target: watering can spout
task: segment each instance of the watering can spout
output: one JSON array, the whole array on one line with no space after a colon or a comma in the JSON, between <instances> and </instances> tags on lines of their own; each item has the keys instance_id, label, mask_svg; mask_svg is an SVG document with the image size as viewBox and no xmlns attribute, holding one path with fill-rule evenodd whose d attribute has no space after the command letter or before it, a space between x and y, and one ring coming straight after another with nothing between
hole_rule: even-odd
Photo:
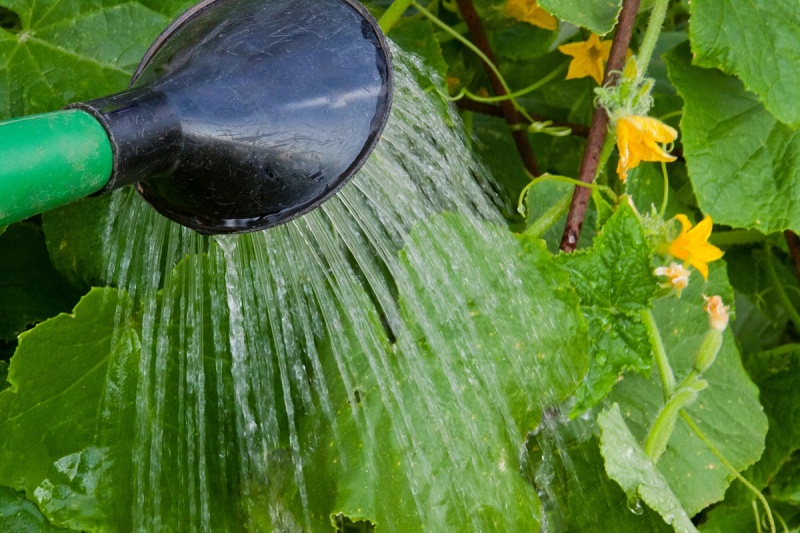
<instances>
[{"instance_id":1,"label":"watering can spout","mask_svg":"<svg viewBox=\"0 0 800 533\"><path fill-rule=\"evenodd\" d=\"M388 118L392 94L391 60L388 45L371 15L353 0L206 0L188 11L165 30L146 53L127 92L69 106L69 112L92 116L107 137L113 160L101 188L102 192L132 184L158 212L201 233L233 233L266 229L308 212L334 194L367 160Z\"/></svg>"}]
</instances>

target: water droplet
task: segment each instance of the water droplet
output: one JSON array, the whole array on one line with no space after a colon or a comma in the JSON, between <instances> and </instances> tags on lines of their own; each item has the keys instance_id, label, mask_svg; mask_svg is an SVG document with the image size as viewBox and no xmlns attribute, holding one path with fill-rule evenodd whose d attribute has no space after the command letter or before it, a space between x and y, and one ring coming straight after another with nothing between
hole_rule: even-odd
<instances>
[{"instance_id":1,"label":"water droplet","mask_svg":"<svg viewBox=\"0 0 800 533\"><path fill-rule=\"evenodd\" d=\"M627 505L628 509L635 515L643 515L643 507L641 501L637 496L633 495L628 495Z\"/></svg>"},{"instance_id":2,"label":"water droplet","mask_svg":"<svg viewBox=\"0 0 800 533\"><path fill-rule=\"evenodd\" d=\"M607 361L607 354L605 351L601 351L597 353L596 358L597 363L601 365L605 364Z\"/></svg>"}]
</instances>

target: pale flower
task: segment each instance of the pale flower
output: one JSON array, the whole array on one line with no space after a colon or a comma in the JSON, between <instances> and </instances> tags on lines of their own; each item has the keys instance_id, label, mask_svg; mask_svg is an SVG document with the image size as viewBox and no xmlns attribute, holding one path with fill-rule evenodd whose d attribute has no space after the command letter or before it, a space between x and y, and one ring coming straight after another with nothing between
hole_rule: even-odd
<instances>
[{"instance_id":1,"label":"pale flower","mask_svg":"<svg viewBox=\"0 0 800 533\"><path fill-rule=\"evenodd\" d=\"M680 264L673 262L668 266L657 267L654 271L655 276L666 277L667 279L668 286L676 290L678 296L680 297L682 290L688 286L689 281L690 271Z\"/></svg>"},{"instance_id":2,"label":"pale flower","mask_svg":"<svg viewBox=\"0 0 800 533\"><path fill-rule=\"evenodd\" d=\"M708 279L708 263L721 258L724 254L719 248L707 242L711 234L713 223L711 217L707 216L694 227L685 215L679 214L674 217L681 223L682 229L680 234L670 243L669 252L673 257L683 260L694 267L700 272L704 279Z\"/></svg>"},{"instance_id":3,"label":"pale flower","mask_svg":"<svg viewBox=\"0 0 800 533\"><path fill-rule=\"evenodd\" d=\"M506 13L514 19L540 27L547 30L553 30L557 29L558 25L557 19L552 15L543 9L539 7L535 0L508 0L505 7Z\"/></svg>"},{"instance_id":4,"label":"pale flower","mask_svg":"<svg viewBox=\"0 0 800 533\"><path fill-rule=\"evenodd\" d=\"M566 79L572 79L590 76L595 79L598 84L602 84L604 74L605 64L608 60L612 44L612 41L600 41L596 35L592 34L587 41L577 42L566 44L558 47L559 51L565 54L573 57L570 63Z\"/></svg>"},{"instance_id":5,"label":"pale flower","mask_svg":"<svg viewBox=\"0 0 800 533\"><path fill-rule=\"evenodd\" d=\"M709 315L709 321L712 328L720 332L724 331L728 323L729 317L729 307L724 305L720 296L714 296L708 297L704 295L704 298L706 302L704 309Z\"/></svg>"},{"instance_id":6,"label":"pale flower","mask_svg":"<svg viewBox=\"0 0 800 533\"><path fill-rule=\"evenodd\" d=\"M641 161L657 162L662 161L667 162L676 161L675 157L666 152L659 143L670 143L675 141L678 135L675 129L651 117L632 115L619 118L616 125L617 143L619 154L619 160L617 171L623 183L627 178L627 171L638 166Z\"/></svg>"}]
</instances>

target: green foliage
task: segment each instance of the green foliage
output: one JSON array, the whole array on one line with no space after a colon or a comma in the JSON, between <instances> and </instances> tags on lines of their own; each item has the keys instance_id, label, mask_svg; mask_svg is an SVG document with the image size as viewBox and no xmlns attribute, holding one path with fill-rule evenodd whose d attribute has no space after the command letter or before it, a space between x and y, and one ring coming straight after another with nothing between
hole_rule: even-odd
<instances>
[{"instance_id":1,"label":"green foliage","mask_svg":"<svg viewBox=\"0 0 800 533\"><path fill-rule=\"evenodd\" d=\"M710 385L700 393L698 400L686 410L726 459L740 470L754 463L763 453L767 421L758 398L758 390L745 372L732 335L726 332L722 347L713 366L702 375ZM733 476L680 418L664 455L658 463L658 467L690 517L722 497ZM723 265L710 268L708 285L692 282L679 299L661 298L654 303L653 313L678 383L688 374L697 349L708 327L708 319L702 308L702 294L720 294L725 302L732 300ZM661 381L656 374L649 379L630 374L614 388L609 399L620 404L627 425L636 437L642 442L663 402Z\"/></svg>"},{"instance_id":2,"label":"green foliage","mask_svg":"<svg viewBox=\"0 0 800 533\"><path fill-rule=\"evenodd\" d=\"M591 434L591 427L578 429L573 426L588 425L584 420L576 419L564 424L559 424L549 431L542 428L535 434L530 453L533 482L541 492L549 525L556 531L579 531L589 533L601 533L609 531L646 531L656 533L673 531L655 511L628 496L616 482L608 477L597 437ZM546 462L541 460L542 452L548 455Z\"/></svg>"},{"instance_id":3,"label":"green foliage","mask_svg":"<svg viewBox=\"0 0 800 533\"><path fill-rule=\"evenodd\" d=\"M581 306L589 324L591 361L589 372L578 395L577 412L593 406L608 393L625 370L648 374L652 363L650 343L640 313L648 309L657 285L651 271L651 250L640 222L630 206L622 205L606 224L590 250L559 256L559 262L570 275L570 280L581 300Z\"/></svg>"},{"instance_id":4,"label":"green foliage","mask_svg":"<svg viewBox=\"0 0 800 533\"><path fill-rule=\"evenodd\" d=\"M18 224L11 227L0 238L0 271L4 272L0 284L0 340L7 341L13 340L29 326L64 311L69 311L80 297L80 293L57 271L53 267L48 258L42 233L34 225Z\"/></svg>"},{"instance_id":5,"label":"green foliage","mask_svg":"<svg viewBox=\"0 0 800 533\"><path fill-rule=\"evenodd\" d=\"M0 29L0 54L6 69L6 81L0 89L0 117L18 116L57 109L70 102L98 97L115 92L127 86L130 76L152 40L188 2L183 0L136 2L121 2L113 0L94 0L87 2L30 3L23 0L6 0L3 5L18 15L22 27L13 31Z\"/></svg>"},{"instance_id":6,"label":"green foliage","mask_svg":"<svg viewBox=\"0 0 800 533\"><path fill-rule=\"evenodd\" d=\"M558 253L565 213L539 228L544 215L571 192L571 185L545 180L529 189L526 221L513 213L521 191L530 181L496 101L485 101L489 114L463 111L464 127L495 181L490 188L511 230L448 212L420 222L388 253L401 269L389 290L410 333L395 338L366 290L352 296L355 308L325 307L325 325L301 343L319 353L319 368L304 360L293 370L314 388L325 382L332 411L314 410L302 397L295 412L278 405L266 472L250 486L244 477L231 398L233 355L214 335L228 318L212 317L213 291L226 281L213 263L217 248L199 250L176 266L164 260L156 303L163 312L160 334L174 356L156 363L141 301L115 286L103 250L110 197L88 199L55 211L0 231L0 508L1 531L56 531L54 524L84 531L199 530L198 495L182 493L198 465L177 442L198 434L181 413L183 402L202 389L219 408L205 413L207 492L213 499L208 518L213 530L335 530L341 520L367 521L379 531L671 531L767 531L766 515L762 507L680 416L657 463L646 456L644 442L665 402L665 377L653 363L654 341L661 339L678 384L689 375L697 348L709 328L702 296L718 295L737 309L716 360L702 376L710 384L685 411L732 467L765 493L776 517L795 532L800 525L800 377L800 286L780 230L800 230L800 163L798 87L800 80L800 22L794 0L697 0L672 2L647 75L655 80L653 116L679 127L683 161L668 164L667 199L660 164L642 163L622 185L614 173L615 155L597 177L613 194L594 192L575 255ZM149 43L191 0L64 0L56 2L5 0L0 11L0 118L19 116L122 90ZM558 73L514 102L532 117L586 126L592 120L596 84L589 78L564 80L568 59L556 49L564 42L613 31L622 0L539 0L539 5L560 18L560 30L551 32L508 17L502 0L474 0L498 67L514 92ZM427 90L482 95L491 86L481 59L463 43L472 36L454 1L426 4L451 32L411 8L394 25L389 35L401 49L416 53L438 77ZM669 264L669 219L679 213L697 221L709 213L717 225L711 239L726 251L705 283L695 270L680 298L652 274L654 265ZM575 178L584 155L584 138L528 134L542 171ZM202 324L192 332L205 355L198 363L206 386L186 381L186 324L177 319L186 305L202 307ZM135 499L151 461L160 468L157 525L137 522ZM272 346L298 341L277 322L257 341ZM174 289L196 283L203 285L192 302L175 298ZM645 29L650 12L665 2L644 2L636 28ZM259 314L263 301L244 295L246 312ZM110 245L125 247L140 224L131 220L131 232ZM368 8L381 15L393 2L373 0ZM143 447L151 431L160 435L162 446ZM301 450L305 486L298 482L297 451ZM152 375L163 381L163 398L153 391ZM285 394L276 376L269 394ZM644 33L638 31L630 48L636 52ZM641 217L662 209L663 219ZM656 332L641 319L653 315ZM470 319L453 321L453 310Z\"/></svg>"},{"instance_id":7,"label":"green foliage","mask_svg":"<svg viewBox=\"0 0 800 533\"><path fill-rule=\"evenodd\" d=\"M749 357L746 365L748 372L761 391L760 398L769 421L769 425L764 452L759 461L746 471L745 475L758 489L771 485L771 494L778 499L783 499L779 495L790 495L797 482L791 482L797 463L791 460L793 453L800 449L800 428L796 422L800 416L800 403L797 396L800 389L800 347L788 345L775 351L762 353ZM740 497L747 501L752 500L754 495L738 490ZM778 472L784 464L788 470L779 475Z\"/></svg>"},{"instance_id":8,"label":"green foliage","mask_svg":"<svg viewBox=\"0 0 800 533\"><path fill-rule=\"evenodd\" d=\"M561 19L576 25L584 27L601 36L610 32L613 28L622 6L622 0L540 0L539 5Z\"/></svg>"},{"instance_id":9,"label":"green foliage","mask_svg":"<svg viewBox=\"0 0 800 533\"><path fill-rule=\"evenodd\" d=\"M25 498L25 494L6 487L0 486L0 530L15 533L51 533L72 531L60 528L53 527L42 514L36 505Z\"/></svg>"},{"instance_id":10,"label":"green foliage","mask_svg":"<svg viewBox=\"0 0 800 533\"><path fill-rule=\"evenodd\" d=\"M118 480L131 478L130 468L131 440L123 428L130 423L135 405L128 376L135 376L139 344L134 317L115 328L114 314L117 304L131 305L112 289L95 289L82 299L72 315L61 315L44 323L22 336L8 375L11 388L0 393L0 451L5 460L0 464L0 483L20 488L33 497L48 516L62 524L81 529L108 530L107 523L125 523L118 514L128 511L114 496L129 496L130 485L113 482L110 473ZM96 434L98 420L104 408L114 408L117 427L100 435ZM116 375L122 393L115 404L106 398L107 381ZM57 360L51 356L54 343L59 347Z\"/></svg>"},{"instance_id":11,"label":"green foliage","mask_svg":"<svg viewBox=\"0 0 800 533\"><path fill-rule=\"evenodd\" d=\"M691 3L691 15L690 34L695 65L708 68L716 68L739 77L748 89L758 94L768 111L780 121L794 128L800 126L800 109L797 105L797 88L800 83L800 26L796 25L797 5L794 0L756 0L748 3L735 0L699 0Z\"/></svg>"},{"instance_id":12,"label":"green foliage","mask_svg":"<svg viewBox=\"0 0 800 533\"><path fill-rule=\"evenodd\" d=\"M447 214L415 228L400 256L409 278L399 281L399 298L406 322L417 324L420 308L428 309L429 326L444 333L445 345L429 345L430 334L418 323L413 338L400 338L392 350L374 313L370 325L376 337L384 338L385 353L378 356L351 349L347 364L358 369L351 391L345 388L332 350L324 353L325 374L337 412L338 449L334 429L321 417L309 417L301 421L303 439L316 438L323 443L311 466L312 477L327 480L313 488L314 508L329 511L319 515L320 520L342 514L354 521L366 519L380 527L385 523L405 532L429 529L536 530L539 524L539 502L535 490L520 477L517 450L525 433L539 424L541 405L560 402L574 390L586 367L586 330L574 295L562 289L565 279L541 245L524 248L503 228L479 224L459 215ZM403 402L402 417L397 411L397 397L378 381L368 366L372 358L388 360ZM523 283L518 289L533 306L511 309L489 303L496 298L501 302L515 301L518 295L505 291L507 272L514 272ZM454 323L448 310L437 314L441 301L466 305L475 330L467 331L463 322ZM444 292L431 292L431 276L450 274L441 268L444 264L462 274L463 284L439 281ZM400 420L414 429L412 455L397 437ZM482 355L473 361L462 361L457 352L465 337ZM463 396L453 395L450 380L466 383L468 379L486 381L467 388ZM507 260L505 272L496 269L490 256L499 244ZM422 523L414 499L439 502L437 508L424 511ZM432 431L426 420L435 413L453 413ZM497 366L497 375L472 375L473 368L482 369L487 361ZM353 324L341 314L351 346L358 346ZM421 392L411 376L423 372L431 388ZM453 474L466 489L458 498L450 494ZM535 323L535 338L525 332L532 322L545 314L552 319ZM481 447L471 447L471 431L480 428ZM431 269L420 272L414 261L423 255ZM463 250L460 262L452 263L451 249ZM496 400L478 391L503 392ZM444 227L449 239L445 242L439 238ZM518 430L508 434L509 422Z\"/></svg>"},{"instance_id":13,"label":"green foliage","mask_svg":"<svg viewBox=\"0 0 800 533\"><path fill-rule=\"evenodd\" d=\"M745 91L741 82L720 72L692 66L688 43L670 52L667 57L670 76L685 102L685 112L681 122L682 140L689 171L700 208L712 216L715 222L741 228L754 228L766 233L788 229L800 231L800 198L797 184L800 179L800 167L797 163L800 152L800 138L792 128L781 123L765 109L756 95Z\"/></svg>"},{"instance_id":14,"label":"green foliage","mask_svg":"<svg viewBox=\"0 0 800 533\"><path fill-rule=\"evenodd\" d=\"M693 532L697 531L664 477L658 470L656 466L645 454L628 428L621 414L619 404L614 405L598 415L597 422L601 432L601 452L605 459L605 466L609 476L619 483L633 501L632 505L638 505L637 498L641 498L646 504L658 513L679 532Z\"/></svg>"}]
</instances>

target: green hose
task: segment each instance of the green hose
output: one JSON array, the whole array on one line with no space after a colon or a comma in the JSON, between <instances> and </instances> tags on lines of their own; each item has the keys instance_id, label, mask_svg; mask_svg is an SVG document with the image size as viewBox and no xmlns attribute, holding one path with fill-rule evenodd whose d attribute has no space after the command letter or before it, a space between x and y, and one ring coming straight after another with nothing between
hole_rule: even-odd
<instances>
[{"instance_id":1,"label":"green hose","mask_svg":"<svg viewBox=\"0 0 800 533\"><path fill-rule=\"evenodd\" d=\"M98 121L86 112L78 110L69 110L30 116L0 123L0 227L76 200L98 191L104 187L111 177L113 160L111 144L105 131Z\"/></svg>"}]
</instances>

